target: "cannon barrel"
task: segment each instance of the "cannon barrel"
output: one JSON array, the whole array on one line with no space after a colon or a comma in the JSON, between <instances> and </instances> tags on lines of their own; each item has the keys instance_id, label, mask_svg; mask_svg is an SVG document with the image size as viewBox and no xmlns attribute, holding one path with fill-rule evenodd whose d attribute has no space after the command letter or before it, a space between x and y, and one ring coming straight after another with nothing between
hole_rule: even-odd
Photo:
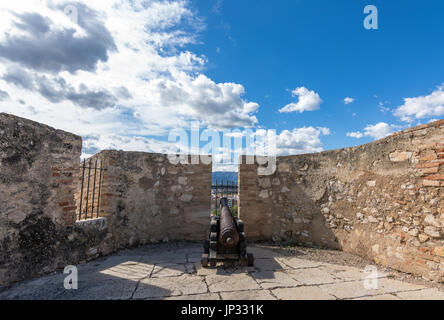
<instances>
[{"instance_id":1,"label":"cannon barrel","mask_svg":"<svg viewBox=\"0 0 444 320\"><path fill-rule=\"evenodd\" d=\"M221 214L220 217L220 239L219 237L220 244L226 247L233 247L237 245L239 241L239 234L233 217L229 209L228 204L228 199L223 197L220 201Z\"/></svg>"}]
</instances>

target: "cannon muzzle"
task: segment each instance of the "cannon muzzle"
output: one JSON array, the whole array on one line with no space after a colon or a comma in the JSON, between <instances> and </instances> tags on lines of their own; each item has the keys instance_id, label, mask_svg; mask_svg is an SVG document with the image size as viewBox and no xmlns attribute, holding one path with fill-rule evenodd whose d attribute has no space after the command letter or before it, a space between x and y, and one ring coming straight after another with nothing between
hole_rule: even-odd
<instances>
[{"instance_id":1,"label":"cannon muzzle","mask_svg":"<svg viewBox=\"0 0 444 320\"><path fill-rule=\"evenodd\" d=\"M220 217L220 236L219 240L221 245L225 247L232 247L236 246L239 242L239 234L233 217L229 209L228 204L228 199L223 197L220 201L221 214Z\"/></svg>"}]
</instances>

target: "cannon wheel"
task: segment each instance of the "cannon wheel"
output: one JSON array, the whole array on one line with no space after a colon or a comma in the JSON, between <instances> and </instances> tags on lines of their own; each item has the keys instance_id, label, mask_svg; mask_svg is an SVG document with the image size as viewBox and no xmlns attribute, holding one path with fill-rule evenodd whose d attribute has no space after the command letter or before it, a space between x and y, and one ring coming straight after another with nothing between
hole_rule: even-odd
<instances>
[{"instance_id":1,"label":"cannon wheel","mask_svg":"<svg viewBox=\"0 0 444 320\"><path fill-rule=\"evenodd\" d=\"M242 220L238 219L236 219L237 223L237 229L239 233L243 233L244 231L244 224Z\"/></svg>"},{"instance_id":2,"label":"cannon wheel","mask_svg":"<svg viewBox=\"0 0 444 320\"><path fill-rule=\"evenodd\" d=\"M249 253L248 254L241 256L239 261L242 266L246 266L250 267L254 266L254 258L253 254Z\"/></svg>"},{"instance_id":3,"label":"cannon wheel","mask_svg":"<svg viewBox=\"0 0 444 320\"><path fill-rule=\"evenodd\" d=\"M213 233L215 232L216 234L218 231L218 219L216 217L212 217L210 225L210 232Z\"/></svg>"},{"instance_id":4,"label":"cannon wheel","mask_svg":"<svg viewBox=\"0 0 444 320\"><path fill-rule=\"evenodd\" d=\"M254 266L254 258L253 254L249 253L247 255L247 266L251 267Z\"/></svg>"},{"instance_id":5,"label":"cannon wheel","mask_svg":"<svg viewBox=\"0 0 444 320\"><path fill-rule=\"evenodd\" d=\"M209 266L212 267L216 267L217 265L217 259L213 258L210 258L209 261Z\"/></svg>"},{"instance_id":6,"label":"cannon wheel","mask_svg":"<svg viewBox=\"0 0 444 320\"><path fill-rule=\"evenodd\" d=\"M209 254L210 250L210 242L209 240L205 240L204 243L204 252L205 254Z\"/></svg>"},{"instance_id":7,"label":"cannon wheel","mask_svg":"<svg viewBox=\"0 0 444 320\"><path fill-rule=\"evenodd\" d=\"M203 254L201 260L202 267L208 267L209 262L209 258L208 254Z\"/></svg>"}]
</instances>

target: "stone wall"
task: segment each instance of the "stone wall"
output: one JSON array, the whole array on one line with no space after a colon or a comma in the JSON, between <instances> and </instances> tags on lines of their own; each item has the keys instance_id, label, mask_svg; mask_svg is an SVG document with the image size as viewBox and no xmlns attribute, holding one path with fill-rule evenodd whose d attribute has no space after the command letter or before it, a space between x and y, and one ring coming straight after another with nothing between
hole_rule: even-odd
<instances>
[{"instance_id":1,"label":"stone wall","mask_svg":"<svg viewBox=\"0 0 444 320\"><path fill-rule=\"evenodd\" d=\"M173 165L168 159L167 155L138 152L108 151L103 151L92 158L94 163L96 158L103 162L104 171L101 191L100 216L113 218L113 224L119 226L120 231L113 234L122 238L115 242L126 244L144 243L173 240L202 240L208 224L209 214L211 203L211 182L212 166L203 164Z\"/></svg>"},{"instance_id":2,"label":"stone wall","mask_svg":"<svg viewBox=\"0 0 444 320\"><path fill-rule=\"evenodd\" d=\"M57 234L51 239L55 226L62 228L73 226L75 221L75 213L76 209L74 196L82 143L81 137L34 122L6 114L0 112L0 271L0 285L18 279L27 277L33 273L34 268L44 269L47 265L47 260L56 259L55 253L64 246L57 247Z\"/></svg>"},{"instance_id":3,"label":"stone wall","mask_svg":"<svg viewBox=\"0 0 444 320\"><path fill-rule=\"evenodd\" d=\"M91 260L129 246L154 242L176 240L202 240L207 227L211 198L211 165L173 165L165 155L136 152L104 151L91 158L102 160L104 165L100 218L76 222L77 202L79 198L79 174L81 147L81 137L28 120L0 113L0 288L13 282L31 278L69 265ZM270 240L322 246L340 249L367 257L381 264L443 282L444 269L444 120L430 124L413 128L363 146L320 153L277 158L277 172L270 176L258 176L256 165L241 164L239 171L239 214L244 221L248 240Z\"/></svg>"},{"instance_id":4,"label":"stone wall","mask_svg":"<svg viewBox=\"0 0 444 320\"><path fill-rule=\"evenodd\" d=\"M444 282L444 120L409 129L375 142L357 147L311 154L277 158L277 171L271 176L258 176L256 165L239 164L240 203L239 212L245 224L248 239L282 241L340 249L369 258L380 264L392 267L402 271L421 275L426 278Z\"/></svg>"},{"instance_id":5,"label":"stone wall","mask_svg":"<svg viewBox=\"0 0 444 320\"><path fill-rule=\"evenodd\" d=\"M170 240L202 240L208 224L211 201L211 165L171 165L166 155L136 152L104 151L94 156L92 160L102 159L106 169L103 180L100 218L83 221L75 221L80 191L79 185L80 159L82 141L80 137L28 120L5 114L0 114L0 290L11 283L45 274L69 265L76 265L133 245Z\"/></svg>"}]
</instances>

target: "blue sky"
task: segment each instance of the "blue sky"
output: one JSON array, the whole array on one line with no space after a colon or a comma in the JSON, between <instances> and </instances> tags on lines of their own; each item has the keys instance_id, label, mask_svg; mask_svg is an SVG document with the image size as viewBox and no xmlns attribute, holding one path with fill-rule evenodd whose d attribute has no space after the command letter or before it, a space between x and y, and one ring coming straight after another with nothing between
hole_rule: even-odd
<instances>
[{"instance_id":1,"label":"blue sky","mask_svg":"<svg viewBox=\"0 0 444 320\"><path fill-rule=\"evenodd\" d=\"M405 128L444 117L443 27L444 1L424 1L296 0L292 1L176 0L111 0L107 1L17 0L0 4L0 112L8 112L81 135L84 142L83 156L87 157L104 149L121 149L130 151L169 152L178 146L167 139L173 129L189 130L191 122L199 123L201 129L228 130L248 128L259 133L264 129L275 129L278 136L277 144L278 154L298 154L353 146L369 142ZM363 23L365 18L364 7L374 5L378 10L378 30L365 30Z\"/></svg>"},{"instance_id":2,"label":"blue sky","mask_svg":"<svg viewBox=\"0 0 444 320\"><path fill-rule=\"evenodd\" d=\"M245 86L248 98L261 104L258 120L264 127L286 129L311 125L331 128L332 134L322 138L325 150L352 146L371 141L372 137L357 139L345 136L347 132L362 130L366 125L382 122L404 126L425 122L428 118L407 123L394 116L392 110L403 104L403 98L428 95L444 82L444 41L441 40L444 34L444 1L327 1L323 0L305 1L236 1L224 0L216 13L213 9L214 2L200 1L198 8L207 18L208 27L202 38L205 43L204 53L209 57L211 64L206 73L217 82L232 81L241 83ZM319 111L288 114L279 114L278 109L294 100L288 91L301 86L317 91L323 100ZM369 4L377 5L379 15L379 30L366 30L363 26L363 8ZM345 106L343 100L346 96L356 98L354 103Z\"/></svg>"}]
</instances>

